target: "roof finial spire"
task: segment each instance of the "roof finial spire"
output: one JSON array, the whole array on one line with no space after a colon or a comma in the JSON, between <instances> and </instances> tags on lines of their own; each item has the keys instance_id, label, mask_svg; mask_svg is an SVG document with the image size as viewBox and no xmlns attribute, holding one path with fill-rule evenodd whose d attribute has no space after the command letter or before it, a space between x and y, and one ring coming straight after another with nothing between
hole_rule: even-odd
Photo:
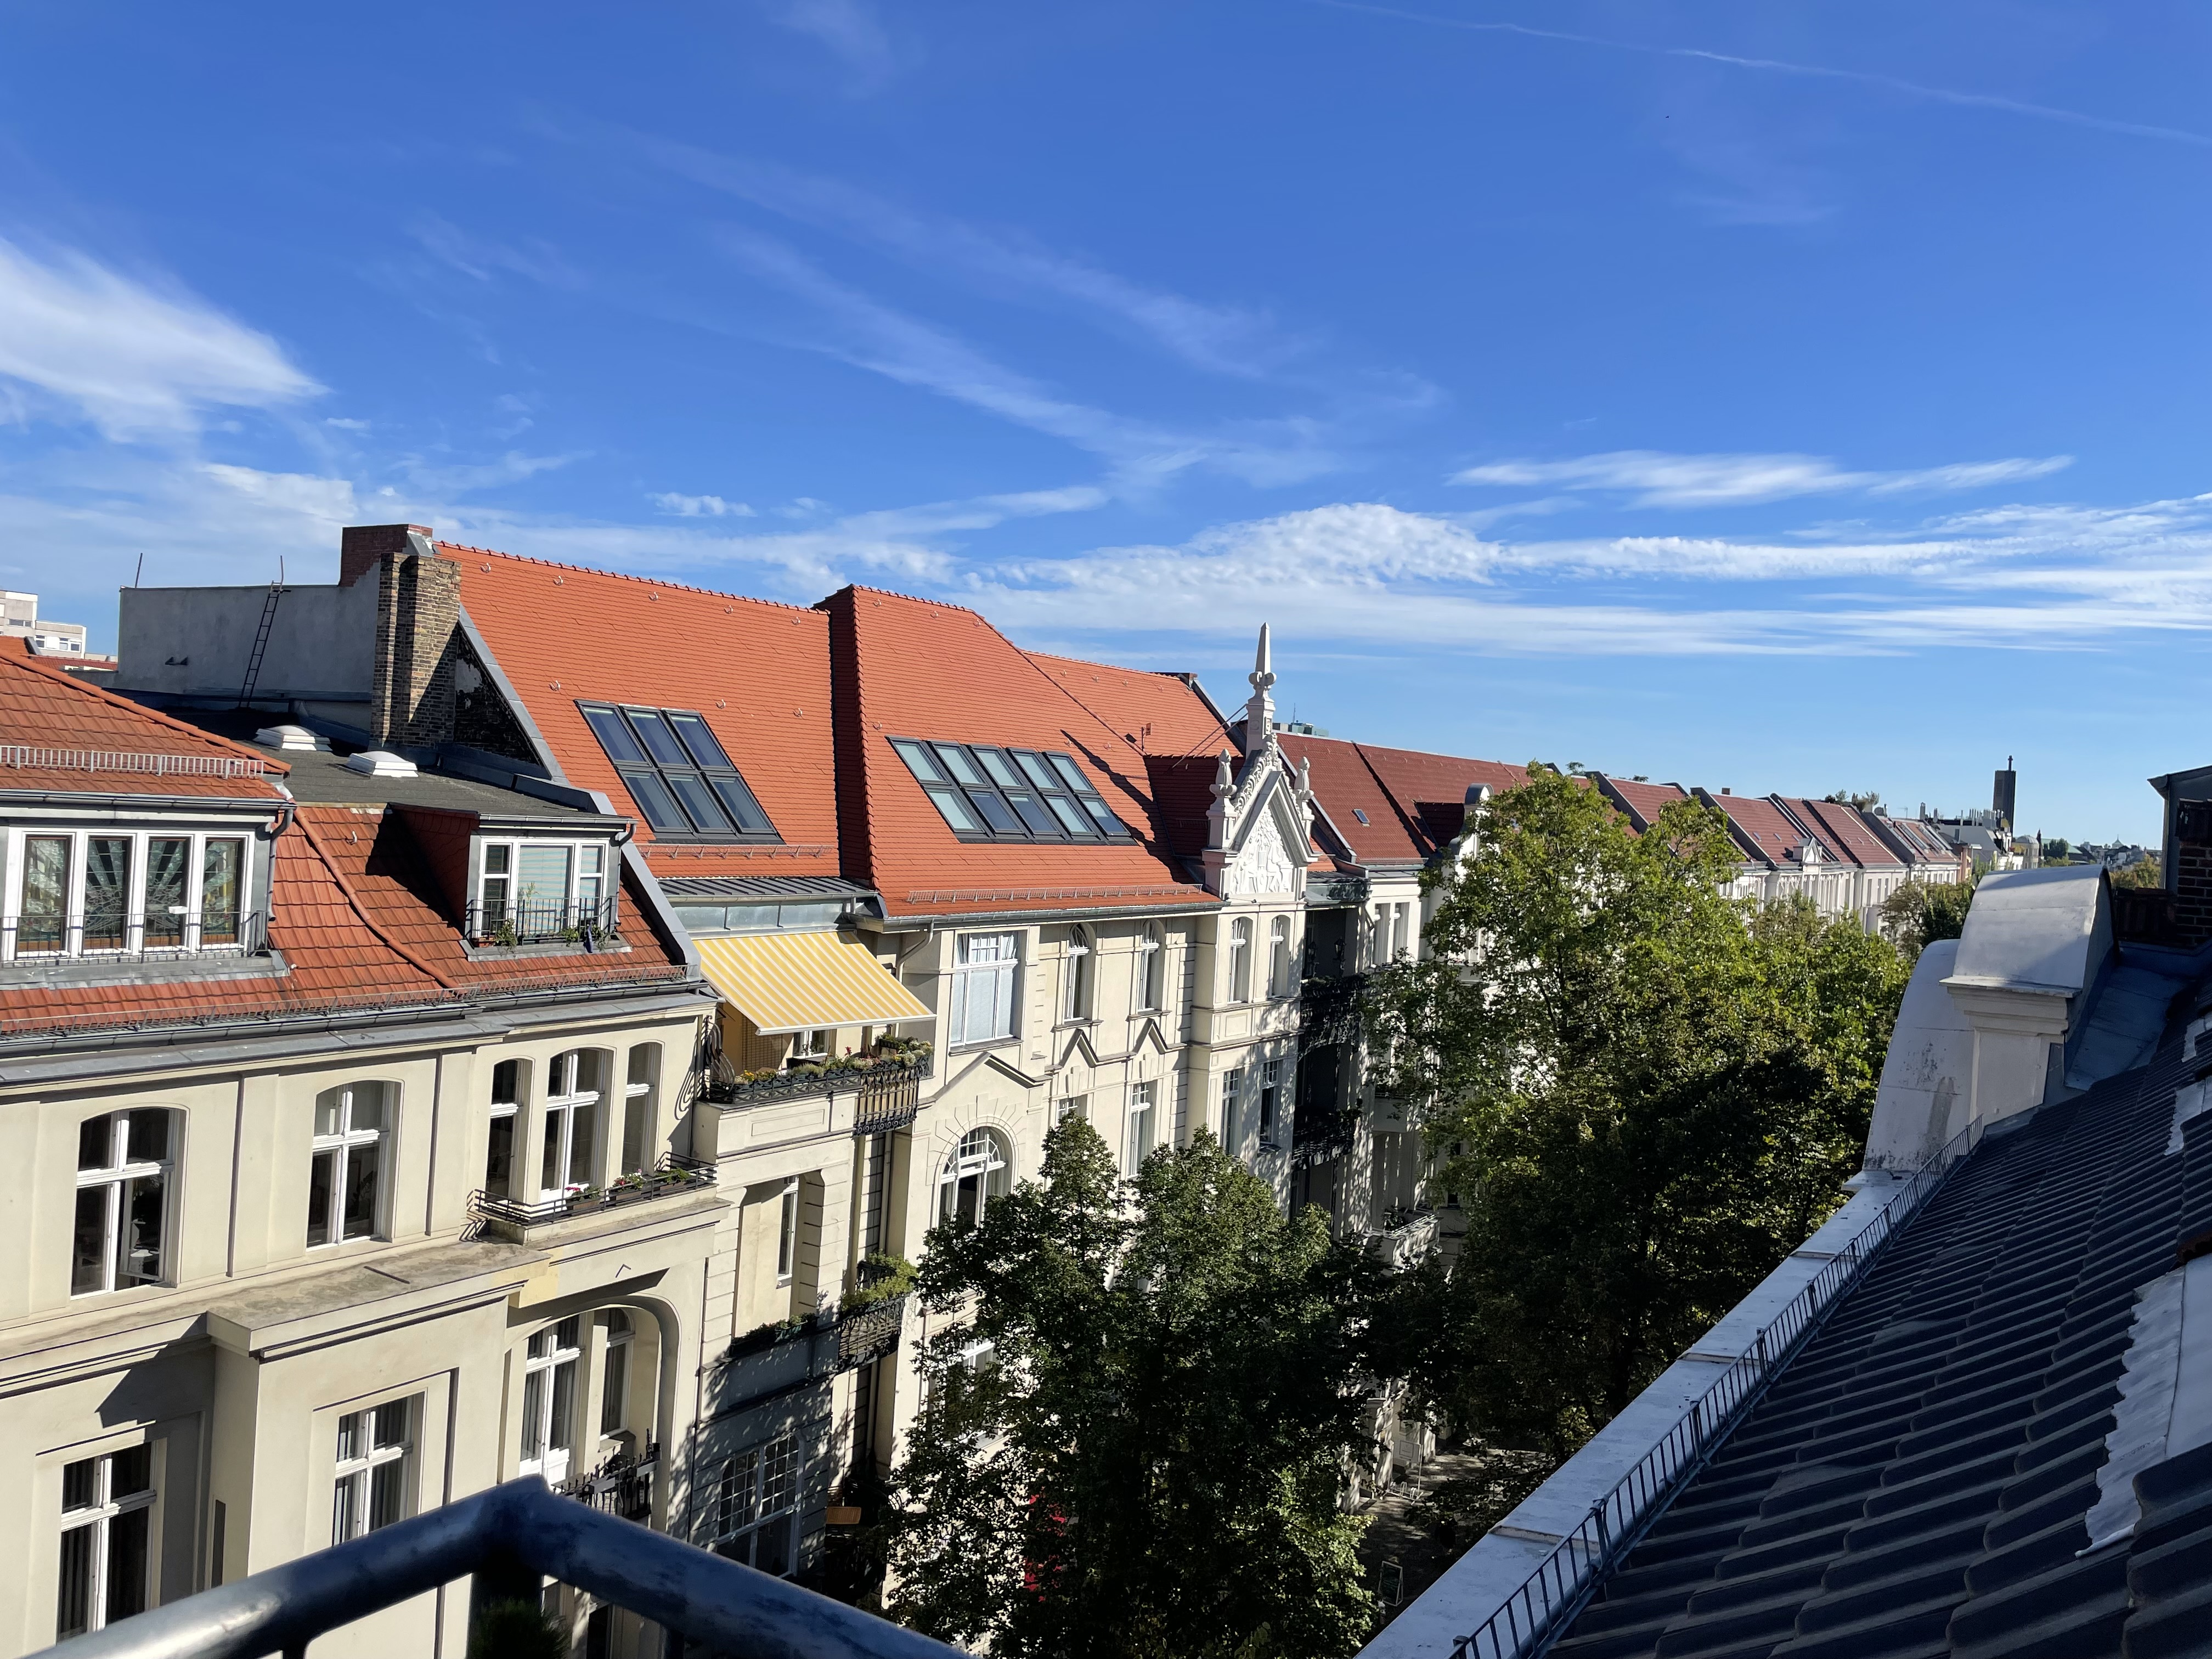
<instances>
[{"instance_id":1,"label":"roof finial spire","mask_svg":"<svg viewBox=\"0 0 2212 1659\"><path fill-rule=\"evenodd\" d=\"M1273 705L1269 693L1277 678L1272 668L1270 626L1263 623L1260 630L1254 672L1248 677L1254 691L1247 705L1244 744L1247 755L1255 754L1267 742L1273 728Z\"/></svg>"}]
</instances>

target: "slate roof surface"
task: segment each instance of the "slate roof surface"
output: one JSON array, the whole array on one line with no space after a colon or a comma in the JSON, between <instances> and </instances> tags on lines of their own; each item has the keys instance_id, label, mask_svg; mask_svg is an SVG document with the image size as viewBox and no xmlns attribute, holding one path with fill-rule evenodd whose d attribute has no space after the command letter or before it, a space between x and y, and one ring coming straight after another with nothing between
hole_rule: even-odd
<instances>
[{"instance_id":1,"label":"slate roof surface","mask_svg":"<svg viewBox=\"0 0 2212 1659\"><path fill-rule=\"evenodd\" d=\"M2190 1628L2175 1607L2203 1608L2212 1576L2212 1460L2176 1460L2139 1478L2172 1489L2165 1521L2155 1505L2135 1539L2089 1553L2085 1517L2095 1501L2139 1288L2175 1267L2177 1243L2212 1225L2212 1114L2191 1121L2180 1152L2167 1154L2177 1086L2194 1075L2174 1021L2151 1062L1988 1136L1899 1235L1622 1564L1552 1652L1564 1659L1698 1655L1714 1659L2092 1659L2121 1655L2207 1650L2151 1644L2154 1626ZM2130 1577L2147 1574L2164 1599L2130 1606ZM2195 1556L2154 1555L2165 1543L2192 1536Z\"/></svg>"},{"instance_id":2,"label":"slate roof surface","mask_svg":"<svg viewBox=\"0 0 2212 1659\"><path fill-rule=\"evenodd\" d=\"M836 790L831 734L828 618L820 611L653 580L556 564L441 542L438 550L460 564L462 604L573 786L605 792L618 812L638 819L638 841L656 875L838 874ZM696 710L705 718L781 836L783 847L658 842L576 707L578 698Z\"/></svg>"},{"instance_id":3,"label":"slate roof surface","mask_svg":"<svg viewBox=\"0 0 2212 1659\"><path fill-rule=\"evenodd\" d=\"M74 676L32 653L20 637L0 638L0 744L65 751L80 758L61 764L0 764L0 791L39 791L210 799L281 800L285 763L139 706ZM230 761L259 764L261 771L228 775L153 771L125 763L125 757L173 757L209 765Z\"/></svg>"}]
</instances>

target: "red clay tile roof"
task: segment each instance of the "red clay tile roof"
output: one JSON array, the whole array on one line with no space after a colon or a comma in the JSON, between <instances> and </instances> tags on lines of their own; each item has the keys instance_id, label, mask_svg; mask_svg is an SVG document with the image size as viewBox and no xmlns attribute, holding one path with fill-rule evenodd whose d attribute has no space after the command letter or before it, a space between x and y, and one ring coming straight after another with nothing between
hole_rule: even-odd
<instances>
[{"instance_id":1,"label":"red clay tile roof","mask_svg":"<svg viewBox=\"0 0 2212 1659\"><path fill-rule=\"evenodd\" d=\"M1678 783L1656 784L1607 775L1606 787L1628 807L1632 826L1640 833L1650 826L1667 807L1691 798Z\"/></svg>"},{"instance_id":2,"label":"red clay tile roof","mask_svg":"<svg viewBox=\"0 0 2212 1659\"><path fill-rule=\"evenodd\" d=\"M1216 757L1223 748L1237 750L1237 741L1216 717L1204 698L1182 676L1130 669L1035 653L1025 653L1030 661L1131 744L1147 755Z\"/></svg>"},{"instance_id":3,"label":"red clay tile roof","mask_svg":"<svg viewBox=\"0 0 2212 1659\"><path fill-rule=\"evenodd\" d=\"M325 805L301 807L292 829L274 842L269 938L290 969L283 976L0 988L0 1036L45 1030L170 1025L434 1006L507 992L589 988L641 981L681 982L684 969L641 921L623 929L630 952L469 961L396 812ZM625 882L625 914L640 917L639 896Z\"/></svg>"},{"instance_id":4,"label":"red clay tile roof","mask_svg":"<svg viewBox=\"0 0 2212 1659\"><path fill-rule=\"evenodd\" d=\"M35 657L20 638L0 639L0 792L18 790L213 799L281 800L286 765L252 749L207 733L70 676L51 660Z\"/></svg>"},{"instance_id":5,"label":"red clay tile roof","mask_svg":"<svg viewBox=\"0 0 2212 1659\"><path fill-rule=\"evenodd\" d=\"M1523 766L1358 744L1356 747L1363 762L1411 823L1419 827L1416 842L1425 858L1437 853L1463 825L1466 793L1475 784L1486 785L1498 795L1527 784L1528 770Z\"/></svg>"},{"instance_id":6,"label":"red clay tile roof","mask_svg":"<svg viewBox=\"0 0 2212 1659\"><path fill-rule=\"evenodd\" d=\"M1113 718L1133 713L1133 698L1195 696L1160 677L1131 676L1109 696L1103 672L1097 704L1076 697L1061 678L1073 672L1061 659L1056 673L1013 645L973 611L854 586L822 602L832 632L845 817L845 874L873 885L890 916L1213 903L1164 836L1148 757L1128 742ZM1137 832L1133 841L1107 843L963 842L957 839L889 744L893 737L1019 745L1069 752L1090 775L1113 811ZM1196 719L1184 715L1177 730L1197 731Z\"/></svg>"},{"instance_id":7,"label":"red clay tile roof","mask_svg":"<svg viewBox=\"0 0 2212 1659\"><path fill-rule=\"evenodd\" d=\"M1812 825L1827 847L1863 867L1895 870L1902 862L1851 806L1839 803L1784 798L1784 803L1795 816Z\"/></svg>"},{"instance_id":8,"label":"red clay tile roof","mask_svg":"<svg viewBox=\"0 0 2212 1659\"><path fill-rule=\"evenodd\" d=\"M828 618L821 611L441 543L439 552L460 564L462 604L573 785L605 793L618 811L639 817L638 839L656 873L686 876L838 874L836 799L831 731ZM575 705L579 698L698 710L738 766L785 843L781 848L658 843Z\"/></svg>"},{"instance_id":9,"label":"red clay tile roof","mask_svg":"<svg viewBox=\"0 0 2212 1659\"><path fill-rule=\"evenodd\" d=\"M1807 836L1786 814L1776 798L1721 795L1701 792L1702 798L1726 813L1741 844L1750 849L1754 856L1777 865L1795 864ZM1833 861L1834 854L1821 842L1823 858Z\"/></svg>"},{"instance_id":10,"label":"red clay tile roof","mask_svg":"<svg viewBox=\"0 0 2212 1659\"><path fill-rule=\"evenodd\" d=\"M1364 865L1421 862L1433 851L1437 841L1421 820L1415 803L1400 804L1386 790L1362 757L1362 746L1346 740L1279 732L1277 740L1293 765L1305 762L1316 800L1345 842L1354 860ZM1463 805L1454 805L1455 823L1463 816Z\"/></svg>"}]
</instances>

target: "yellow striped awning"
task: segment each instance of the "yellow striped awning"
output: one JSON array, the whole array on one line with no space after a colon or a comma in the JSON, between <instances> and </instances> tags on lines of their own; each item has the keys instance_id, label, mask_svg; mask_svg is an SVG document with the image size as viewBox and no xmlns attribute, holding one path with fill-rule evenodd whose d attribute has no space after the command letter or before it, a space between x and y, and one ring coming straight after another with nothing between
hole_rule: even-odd
<instances>
[{"instance_id":1,"label":"yellow striped awning","mask_svg":"<svg viewBox=\"0 0 2212 1659\"><path fill-rule=\"evenodd\" d=\"M826 931L702 939L696 941L707 978L762 1034L930 1018L930 1011L883 967L866 946Z\"/></svg>"}]
</instances>

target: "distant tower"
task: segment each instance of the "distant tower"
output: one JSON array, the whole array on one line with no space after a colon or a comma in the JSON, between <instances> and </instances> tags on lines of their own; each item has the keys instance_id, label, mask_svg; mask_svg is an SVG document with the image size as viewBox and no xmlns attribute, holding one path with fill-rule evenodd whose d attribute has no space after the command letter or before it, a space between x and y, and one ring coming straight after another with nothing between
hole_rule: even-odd
<instances>
[{"instance_id":1,"label":"distant tower","mask_svg":"<svg viewBox=\"0 0 2212 1659\"><path fill-rule=\"evenodd\" d=\"M1247 704L1244 739L1246 755L1256 755L1267 743L1274 726L1274 708L1270 692L1276 679L1272 665L1269 625L1263 623L1259 635L1255 669L1248 678L1254 691Z\"/></svg>"},{"instance_id":2,"label":"distant tower","mask_svg":"<svg viewBox=\"0 0 2212 1659\"><path fill-rule=\"evenodd\" d=\"M2016 773L2014 769L2014 757L2008 756L2007 767L1995 773L1992 807L2008 831L2012 827L2015 819Z\"/></svg>"}]
</instances>

